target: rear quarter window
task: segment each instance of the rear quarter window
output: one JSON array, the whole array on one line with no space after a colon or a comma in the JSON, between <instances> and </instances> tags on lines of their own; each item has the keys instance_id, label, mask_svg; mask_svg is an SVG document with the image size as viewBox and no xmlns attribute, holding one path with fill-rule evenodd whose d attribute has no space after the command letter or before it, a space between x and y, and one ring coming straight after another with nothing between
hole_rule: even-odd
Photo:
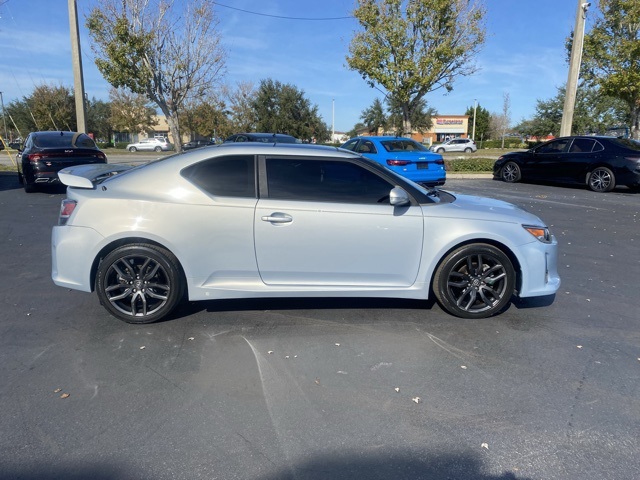
<instances>
[{"instance_id":1,"label":"rear quarter window","mask_svg":"<svg viewBox=\"0 0 640 480\"><path fill-rule=\"evenodd\" d=\"M256 198L255 175L255 158L250 155L235 155L214 158L199 162L183 170L181 174L185 178L203 190L215 196L222 196Z\"/></svg>"}]
</instances>

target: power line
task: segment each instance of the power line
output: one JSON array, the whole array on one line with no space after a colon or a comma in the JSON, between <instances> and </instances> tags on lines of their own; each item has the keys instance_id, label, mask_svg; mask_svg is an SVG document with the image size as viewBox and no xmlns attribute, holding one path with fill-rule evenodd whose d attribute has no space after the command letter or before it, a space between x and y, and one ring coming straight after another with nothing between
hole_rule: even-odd
<instances>
[{"instance_id":1,"label":"power line","mask_svg":"<svg viewBox=\"0 0 640 480\"><path fill-rule=\"evenodd\" d=\"M251 11L242 9L219 3L220 2L213 1L212 3L215 5L226 8L254 15L282 19L290 20L311 21L331 21L349 19L353 19L353 16L331 17L295 17L275 15Z\"/></svg>"}]
</instances>

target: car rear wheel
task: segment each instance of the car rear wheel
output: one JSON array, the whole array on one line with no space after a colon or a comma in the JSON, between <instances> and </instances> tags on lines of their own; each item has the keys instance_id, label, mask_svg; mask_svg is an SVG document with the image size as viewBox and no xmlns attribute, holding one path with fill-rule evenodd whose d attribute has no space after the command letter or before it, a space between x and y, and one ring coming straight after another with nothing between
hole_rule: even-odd
<instances>
[{"instance_id":1,"label":"car rear wheel","mask_svg":"<svg viewBox=\"0 0 640 480\"><path fill-rule=\"evenodd\" d=\"M517 182L521 180L521 172L520 167L516 163L512 162L507 162L502 168L501 172L501 176L502 180L509 183L513 183Z\"/></svg>"},{"instance_id":2,"label":"car rear wheel","mask_svg":"<svg viewBox=\"0 0 640 480\"><path fill-rule=\"evenodd\" d=\"M471 153L472 151L473 150L469 147L465 148L464 152L467 153Z\"/></svg>"},{"instance_id":3,"label":"car rear wheel","mask_svg":"<svg viewBox=\"0 0 640 480\"><path fill-rule=\"evenodd\" d=\"M129 152L136 152L137 150L137 148L133 146L132 146L128 148Z\"/></svg>"},{"instance_id":4,"label":"car rear wheel","mask_svg":"<svg viewBox=\"0 0 640 480\"><path fill-rule=\"evenodd\" d=\"M178 261L173 254L162 248L148 244L133 244L120 247L108 254L102 261L98 269L96 281L96 290L101 303L112 315L128 323L141 324L154 322L168 315L182 299L184 285Z\"/></svg>"},{"instance_id":5,"label":"car rear wheel","mask_svg":"<svg viewBox=\"0 0 640 480\"><path fill-rule=\"evenodd\" d=\"M589 175L588 180L588 185L591 190L597 192L609 192L615 188L615 177L613 173L609 168L603 167L598 167L592 171Z\"/></svg>"},{"instance_id":6,"label":"car rear wheel","mask_svg":"<svg viewBox=\"0 0 640 480\"><path fill-rule=\"evenodd\" d=\"M154 148L154 151L157 152L161 152L162 150L162 148L158 146Z\"/></svg>"},{"instance_id":7,"label":"car rear wheel","mask_svg":"<svg viewBox=\"0 0 640 480\"><path fill-rule=\"evenodd\" d=\"M514 268L509 258L500 250L492 245L484 244L469 244L456 249L447 256L438 267L434 276L433 289L436 299L442 308L453 315L458 317L471 319L488 317L500 312L510 301L514 291L516 276Z\"/></svg>"}]
</instances>

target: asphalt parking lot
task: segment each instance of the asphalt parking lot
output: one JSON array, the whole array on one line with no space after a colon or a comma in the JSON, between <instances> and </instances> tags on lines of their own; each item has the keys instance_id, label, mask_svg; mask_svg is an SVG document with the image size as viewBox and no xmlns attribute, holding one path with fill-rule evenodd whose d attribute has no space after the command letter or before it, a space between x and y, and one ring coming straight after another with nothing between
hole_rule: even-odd
<instances>
[{"instance_id":1,"label":"asphalt parking lot","mask_svg":"<svg viewBox=\"0 0 640 480\"><path fill-rule=\"evenodd\" d=\"M543 217L559 240L562 286L551 306L534 301L516 303L500 316L482 320L461 320L445 314L434 302L383 300L250 300L195 303L182 306L172 320L150 325L132 326L110 317L93 295L55 287L50 278L50 228L56 221L63 190L26 194L18 185L15 173L0 172L1 271L0 352L0 478L127 479L538 479L640 479L640 257L640 195L621 188L604 195L583 189L531 184L507 184L487 179L450 179L446 189L507 200Z\"/></svg>"}]
</instances>

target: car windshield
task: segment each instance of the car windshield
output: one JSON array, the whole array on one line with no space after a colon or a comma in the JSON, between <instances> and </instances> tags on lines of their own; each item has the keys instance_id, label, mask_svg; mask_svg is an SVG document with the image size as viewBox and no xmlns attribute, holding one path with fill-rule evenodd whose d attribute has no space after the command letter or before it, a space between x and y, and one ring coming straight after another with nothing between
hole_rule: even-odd
<instances>
[{"instance_id":1,"label":"car windshield","mask_svg":"<svg viewBox=\"0 0 640 480\"><path fill-rule=\"evenodd\" d=\"M393 140L387 140L381 141L381 143L387 152L394 152L417 151L429 151L426 147L412 140L395 139Z\"/></svg>"},{"instance_id":2,"label":"car windshield","mask_svg":"<svg viewBox=\"0 0 640 480\"><path fill-rule=\"evenodd\" d=\"M34 145L40 148L71 148L75 147L84 148L96 148L94 141L87 135L82 133L60 132L60 134L56 133L54 134L36 135L34 138Z\"/></svg>"},{"instance_id":3,"label":"car windshield","mask_svg":"<svg viewBox=\"0 0 640 480\"><path fill-rule=\"evenodd\" d=\"M639 151L640 151L640 142L637 141L632 139L619 138L612 141L623 147L634 150Z\"/></svg>"}]
</instances>

